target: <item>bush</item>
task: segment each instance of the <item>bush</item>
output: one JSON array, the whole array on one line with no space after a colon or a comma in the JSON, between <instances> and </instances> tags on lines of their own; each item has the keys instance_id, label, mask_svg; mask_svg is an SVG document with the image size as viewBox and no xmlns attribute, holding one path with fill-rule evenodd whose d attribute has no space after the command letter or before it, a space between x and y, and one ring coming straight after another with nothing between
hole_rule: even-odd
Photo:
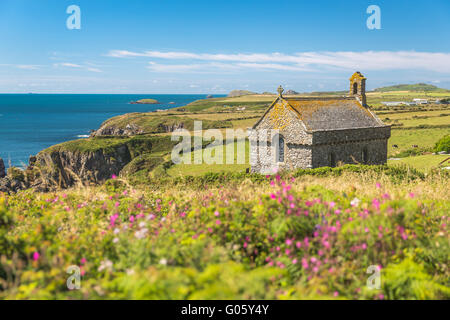
<instances>
[{"instance_id":1,"label":"bush","mask_svg":"<svg viewBox=\"0 0 450 320\"><path fill-rule=\"evenodd\" d=\"M435 144L434 151L437 152L445 151L446 153L450 153L450 135L446 135L443 137Z\"/></svg>"}]
</instances>

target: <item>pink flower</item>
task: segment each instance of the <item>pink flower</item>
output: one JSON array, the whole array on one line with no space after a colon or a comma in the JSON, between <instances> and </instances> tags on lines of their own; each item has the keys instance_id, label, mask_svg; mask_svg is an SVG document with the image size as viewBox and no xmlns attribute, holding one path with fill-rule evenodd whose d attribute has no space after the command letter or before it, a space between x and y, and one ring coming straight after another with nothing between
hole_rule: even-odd
<instances>
[{"instance_id":1,"label":"pink flower","mask_svg":"<svg viewBox=\"0 0 450 320\"><path fill-rule=\"evenodd\" d=\"M291 251L288 249L286 249L285 252L286 255L289 255Z\"/></svg>"},{"instance_id":2,"label":"pink flower","mask_svg":"<svg viewBox=\"0 0 450 320\"><path fill-rule=\"evenodd\" d=\"M244 243L243 247L246 248L247 248L248 245L247 242L244 242Z\"/></svg>"},{"instance_id":3,"label":"pink flower","mask_svg":"<svg viewBox=\"0 0 450 320\"><path fill-rule=\"evenodd\" d=\"M367 249L367 244L365 243L362 244L362 249L365 250Z\"/></svg>"},{"instance_id":4,"label":"pink flower","mask_svg":"<svg viewBox=\"0 0 450 320\"><path fill-rule=\"evenodd\" d=\"M285 243L287 244L285 245L290 245L288 246L292 245L292 240L290 239L286 239Z\"/></svg>"},{"instance_id":5,"label":"pink flower","mask_svg":"<svg viewBox=\"0 0 450 320\"><path fill-rule=\"evenodd\" d=\"M130 222L134 222L135 219L133 215L132 214L129 218Z\"/></svg>"},{"instance_id":6,"label":"pink flower","mask_svg":"<svg viewBox=\"0 0 450 320\"><path fill-rule=\"evenodd\" d=\"M376 188L380 189L381 188L381 184L380 183L376 183Z\"/></svg>"},{"instance_id":7,"label":"pink flower","mask_svg":"<svg viewBox=\"0 0 450 320\"><path fill-rule=\"evenodd\" d=\"M33 260L36 261L40 258L40 256L39 252L34 252L33 255Z\"/></svg>"},{"instance_id":8,"label":"pink flower","mask_svg":"<svg viewBox=\"0 0 450 320\"><path fill-rule=\"evenodd\" d=\"M292 264L297 264L298 260L297 259L293 259L292 262Z\"/></svg>"},{"instance_id":9,"label":"pink flower","mask_svg":"<svg viewBox=\"0 0 450 320\"><path fill-rule=\"evenodd\" d=\"M220 214L218 211L215 211L214 214L217 218Z\"/></svg>"},{"instance_id":10,"label":"pink flower","mask_svg":"<svg viewBox=\"0 0 450 320\"><path fill-rule=\"evenodd\" d=\"M415 194L411 192L410 194L409 192L409 197L412 198L416 197L415 196Z\"/></svg>"},{"instance_id":11,"label":"pink flower","mask_svg":"<svg viewBox=\"0 0 450 320\"><path fill-rule=\"evenodd\" d=\"M335 206L335 202L331 201L329 204L329 207L332 208Z\"/></svg>"},{"instance_id":12,"label":"pink flower","mask_svg":"<svg viewBox=\"0 0 450 320\"><path fill-rule=\"evenodd\" d=\"M221 223L221 222L218 218L215 223L217 224L215 225L220 225Z\"/></svg>"},{"instance_id":13,"label":"pink flower","mask_svg":"<svg viewBox=\"0 0 450 320\"><path fill-rule=\"evenodd\" d=\"M364 231L367 233L369 232L369 228L365 227Z\"/></svg>"},{"instance_id":14,"label":"pink flower","mask_svg":"<svg viewBox=\"0 0 450 320\"><path fill-rule=\"evenodd\" d=\"M118 177L114 174L112 174L111 178L114 179L116 179Z\"/></svg>"},{"instance_id":15,"label":"pink flower","mask_svg":"<svg viewBox=\"0 0 450 320\"><path fill-rule=\"evenodd\" d=\"M86 258L83 257L80 261L80 262L82 265L86 263L87 262Z\"/></svg>"},{"instance_id":16,"label":"pink flower","mask_svg":"<svg viewBox=\"0 0 450 320\"><path fill-rule=\"evenodd\" d=\"M302 267L306 269L308 268L308 264L307 260L308 259L302 258Z\"/></svg>"},{"instance_id":17,"label":"pink flower","mask_svg":"<svg viewBox=\"0 0 450 320\"><path fill-rule=\"evenodd\" d=\"M121 202L116 201L118 202L115 202L115 207L119 207L120 203Z\"/></svg>"},{"instance_id":18,"label":"pink flower","mask_svg":"<svg viewBox=\"0 0 450 320\"><path fill-rule=\"evenodd\" d=\"M181 217L185 217L186 216L186 212L182 212L180 215Z\"/></svg>"},{"instance_id":19,"label":"pink flower","mask_svg":"<svg viewBox=\"0 0 450 320\"><path fill-rule=\"evenodd\" d=\"M297 241L296 243L296 247L299 248L301 248L302 244L300 241Z\"/></svg>"},{"instance_id":20,"label":"pink flower","mask_svg":"<svg viewBox=\"0 0 450 320\"><path fill-rule=\"evenodd\" d=\"M337 297L339 295L338 291L335 291L333 294L334 297Z\"/></svg>"},{"instance_id":21,"label":"pink flower","mask_svg":"<svg viewBox=\"0 0 450 320\"><path fill-rule=\"evenodd\" d=\"M380 203L379 200L375 198L374 200L373 198L372 204L378 211L380 207Z\"/></svg>"}]
</instances>

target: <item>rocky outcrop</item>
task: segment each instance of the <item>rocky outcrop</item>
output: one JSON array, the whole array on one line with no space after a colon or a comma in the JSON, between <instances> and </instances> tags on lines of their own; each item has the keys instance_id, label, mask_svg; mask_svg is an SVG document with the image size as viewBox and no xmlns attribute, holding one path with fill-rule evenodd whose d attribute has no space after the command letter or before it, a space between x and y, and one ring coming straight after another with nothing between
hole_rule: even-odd
<instances>
[{"instance_id":1,"label":"rocky outcrop","mask_svg":"<svg viewBox=\"0 0 450 320\"><path fill-rule=\"evenodd\" d=\"M91 137L100 136L132 136L144 133L144 130L135 124L129 124L122 128L114 126L101 126L98 130L94 131L92 131L90 135Z\"/></svg>"},{"instance_id":2,"label":"rocky outcrop","mask_svg":"<svg viewBox=\"0 0 450 320\"><path fill-rule=\"evenodd\" d=\"M6 175L4 162L2 158L0 158L0 178L6 177L4 176Z\"/></svg>"},{"instance_id":3,"label":"rocky outcrop","mask_svg":"<svg viewBox=\"0 0 450 320\"><path fill-rule=\"evenodd\" d=\"M64 151L42 152L37 155L35 167L39 172L39 178L35 180L31 186L42 191L50 190L56 187L66 188L78 184L84 185L101 183L109 179L114 175L118 175L123 167L131 161L132 157L128 149L127 145L120 145L112 152L107 152L103 150L98 150L94 152Z\"/></svg>"}]
</instances>

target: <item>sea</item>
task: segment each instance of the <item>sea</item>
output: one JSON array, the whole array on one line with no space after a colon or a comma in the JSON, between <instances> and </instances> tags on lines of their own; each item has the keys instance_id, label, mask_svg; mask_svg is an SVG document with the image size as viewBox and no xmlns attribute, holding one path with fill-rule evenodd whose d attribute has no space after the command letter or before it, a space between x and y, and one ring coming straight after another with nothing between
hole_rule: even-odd
<instances>
[{"instance_id":1,"label":"sea","mask_svg":"<svg viewBox=\"0 0 450 320\"><path fill-rule=\"evenodd\" d=\"M132 112L145 112L182 106L199 99L205 99L208 95L174 94L47 94L0 94L0 158L3 158L6 167L12 166L23 167L27 165L29 157L52 145L71 140L88 138L91 130L98 129L102 122L114 116ZM147 98L156 99L161 104L131 104L129 102Z\"/></svg>"}]
</instances>

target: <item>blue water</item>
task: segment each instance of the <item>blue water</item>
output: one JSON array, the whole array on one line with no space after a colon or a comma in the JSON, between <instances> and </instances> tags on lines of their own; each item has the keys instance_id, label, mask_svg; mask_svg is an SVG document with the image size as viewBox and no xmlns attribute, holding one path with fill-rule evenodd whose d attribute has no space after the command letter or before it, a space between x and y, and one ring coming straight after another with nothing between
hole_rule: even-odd
<instances>
[{"instance_id":1,"label":"blue water","mask_svg":"<svg viewBox=\"0 0 450 320\"><path fill-rule=\"evenodd\" d=\"M91 129L97 129L103 121L114 116L131 112L145 112L160 109L167 109L184 105L199 99L204 99L207 95L153 95L99 94L95 95L47 94L0 94L0 156L8 167L10 163L15 166L22 166L28 163L29 155L35 155L41 150L55 144L70 140L78 139L89 134ZM129 104L130 101L134 101L145 98L157 99L162 104L152 105L143 105ZM169 102L176 102L170 105Z\"/></svg>"}]
</instances>

